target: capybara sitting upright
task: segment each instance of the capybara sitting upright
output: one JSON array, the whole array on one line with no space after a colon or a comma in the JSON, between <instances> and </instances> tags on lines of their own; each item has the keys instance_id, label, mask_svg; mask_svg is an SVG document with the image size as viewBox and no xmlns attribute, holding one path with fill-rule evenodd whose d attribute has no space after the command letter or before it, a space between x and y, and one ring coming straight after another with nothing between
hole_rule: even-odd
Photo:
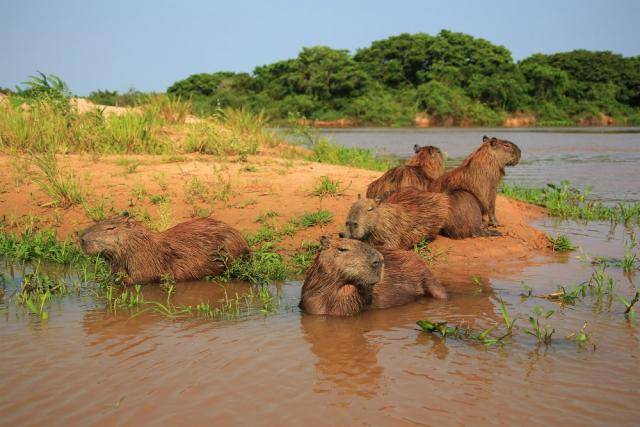
<instances>
[{"instance_id":1,"label":"capybara sitting upright","mask_svg":"<svg viewBox=\"0 0 640 427\"><path fill-rule=\"evenodd\" d=\"M396 167L388 170L379 178L369 184L366 194L367 198L384 198L390 193L397 191L402 188L412 187L426 190L431 182L441 175L444 171L444 159L440 149L433 146L427 146L421 147L415 144L414 149L415 155L406 161L405 165Z\"/></svg>"},{"instance_id":2,"label":"capybara sitting upright","mask_svg":"<svg viewBox=\"0 0 640 427\"><path fill-rule=\"evenodd\" d=\"M487 214L489 225L497 226L498 222L495 215L495 204L497 189L500 182L505 173L504 167L517 165L521 157L521 151L518 146L509 141L484 136L482 145L464 160L461 165L445 173L431 183L428 190L439 192L452 192L458 190L466 190L475 196L480 204L483 215Z\"/></svg>"},{"instance_id":3,"label":"capybara sitting upright","mask_svg":"<svg viewBox=\"0 0 640 427\"><path fill-rule=\"evenodd\" d=\"M302 289L300 307L308 313L339 316L351 316L370 308L386 308L406 304L422 296L430 295L436 298L446 298L446 291L431 274L423 260L415 252L383 249L379 251L364 243L356 240L343 238L331 238L324 236L321 240L322 247L315 259L313 265L308 269Z\"/></svg>"},{"instance_id":4,"label":"capybara sitting upright","mask_svg":"<svg viewBox=\"0 0 640 427\"><path fill-rule=\"evenodd\" d=\"M368 199L361 199L352 205L347 217L346 224L349 233L349 237L366 242L374 246L390 249L410 249L424 239L432 240L444 225L449 215L449 196L445 194L428 192L414 188L406 188L391 194L389 198L384 201Z\"/></svg>"},{"instance_id":5,"label":"capybara sitting upright","mask_svg":"<svg viewBox=\"0 0 640 427\"><path fill-rule=\"evenodd\" d=\"M147 229L132 217L120 216L112 219L101 221L89 228L81 235L80 240L83 251L88 254L103 256L110 264L113 274L120 275L124 284L142 284L162 281L162 277L167 274L177 281L197 280L209 275L214 276L223 272L227 264L235 258L240 257L249 253L249 246L241 233L223 222L209 218L200 218L181 223L163 232L154 232Z\"/></svg>"}]
</instances>

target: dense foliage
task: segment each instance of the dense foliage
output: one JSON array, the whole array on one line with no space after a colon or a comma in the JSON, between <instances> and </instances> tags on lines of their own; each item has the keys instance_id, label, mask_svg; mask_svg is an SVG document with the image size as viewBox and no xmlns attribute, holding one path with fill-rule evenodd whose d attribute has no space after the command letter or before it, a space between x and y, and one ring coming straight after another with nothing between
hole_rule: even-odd
<instances>
[{"instance_id":1,"label":"dense foliage","mask_svg":"<svg viewBox=\"0 0 640 427\"><path fill-rule=\"evenodd\" d=\"M350 118L361 124L410 125L417 115L426 115L433 122L440 124L500 125L508 114L532 115L537 117L539 124L562 124L598 122L605 114L621 124L640 124L640 57L625 57L609 52L574 51L549 55L537 54L516 63L508 49L465 34L443 31L435 36L424 34L403 34L376 41L352 55L348 51L322 46L303 48L298 57L256 67L252 74L225 72L195 74L175 83L168 89L168 93L193 100L196 111L203 114L211 113L222 107L244 107L254 110L263 110L272 117L283 119L293 112L312 119L323 120Z\"/></svg>"}]
</instances>

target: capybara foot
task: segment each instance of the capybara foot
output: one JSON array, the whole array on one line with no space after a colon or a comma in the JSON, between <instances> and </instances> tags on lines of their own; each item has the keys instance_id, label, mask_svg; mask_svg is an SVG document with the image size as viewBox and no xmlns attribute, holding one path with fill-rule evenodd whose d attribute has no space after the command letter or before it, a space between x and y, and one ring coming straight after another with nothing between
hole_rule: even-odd
<instances>
[{"instance_id":1,"label":"capybara foot","mask_svg":"<svg viewBox=\"0 0 640 427\"><path fill-rule=\"evenodd\" d=\"M475 234L474 232L474 237L498 237L503 236L501 232L494 228L486 227L484 227L476 232Z\"/></svg>"},{"instance_id":2,"label":"capybara foot","mask_svg":"<svg viewBox=\"0 0 640 427\"><path fill-rule=\"evenodd\" d=\"M430 294L433 298L440 299L445 299L447 298L447 294L446 290L443 286L438 283L430 283L426 286L426 290L428 294Z\"/></svg>"}]
</instances>

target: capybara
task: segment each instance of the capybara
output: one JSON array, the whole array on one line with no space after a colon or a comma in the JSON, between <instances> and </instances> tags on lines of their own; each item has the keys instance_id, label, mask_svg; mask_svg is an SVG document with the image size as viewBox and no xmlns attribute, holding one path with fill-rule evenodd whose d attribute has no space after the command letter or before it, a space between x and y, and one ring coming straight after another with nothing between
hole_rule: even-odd
<instances>
[{"instance_id":1,"label":"capybara","mask_svg":"<svg viewBox=\"0 0 640 427\"><path fill-rule=\"evenodd\" d=\"M482 229L483 224L481 207L477 199L469 192L462 190L458 190L449 194L449 213L444 225L440 231L440 234L453 239L462 239L470 237L485 235Z\"/></svg>"},{"instance_id":2,"label":"capybara","mask_svg":"<svg viewBox=\"0 0 640 427\"><path fill-rule=\"evenodd\" d=\"M347 217L346 224L349 233L349 237L366 242L371 245L388 249L410 249L424 239L431 240L436 236L444 225L449 215L449 196L442 193L435 193L413 188L406 188L391 194L388 199L384 201L368 199L361 199L352 205Z\"/></svg>"},{"instance_id":3,"label":"capybara","mask_svg":"<svg viewBox=\"0 0 640 427\"><path fill-rule=\"evenodd\" d=\"M109 263L113 274L121 276L124 284L141 284L159 282L167 274L177 281L197 280L209 275L214 276L220 274L233 259L249 254L249 246L241 233L223 222L209 218L199 218L181 223L163 232L150 231L132 217L119 216L112 219L101 221L89 228L81 235L80 242L83 250L86 254L103 256Z\"/></svg>"},{"instance_id":4,"label":"capybara","mask_svg":"<svg viewBox=\"0 0 640 427\"><path fill-rule=\"evenodd\" d=\"M381 177L370 183L367 188L366 197L372 199L385 197L389 194L405 187L412 187L426 190L431 182L444 173L444 159L440 149L433 146L427 146L421 147L415 144L414 149L415 155L406 161L405 165L396 167L388 170Z\"/></svg>"},{"instance_id":5,"label":"capybara","mask_svg":"<svg viewBox=\"0 0 640 427\"><path fill-rule=\"evenodd\" d=\"M500 182L505 173L504 167L517 165L521 157L521 151L518 146L509 141L484 136L482 145L464 160L460 166L446 172L431 183L428 190L438 192L452 192L456 190L466 190L475 196L480 204L482 214L488 216L488 225L497 226L498 222L495 215L495 204L497 189Z\"/></svg>"},{"instance_id":6,"label":"capybara","mask_svg":"<svg viewBox=\"0 0 640 427\"><path fill-rule=\"evenodd\" d=\"M321 248L312 265L307 271L301 294L300 307L308 313L338 316L351 316L370 308L386 308L406 304L422 296L430 295L436 298L446 298L446 291L432 275L421 257L413 251L391 250L384 249L378 250L362 242L352 239L323 237L321 239Z\"/></svg>"}]
</instances>

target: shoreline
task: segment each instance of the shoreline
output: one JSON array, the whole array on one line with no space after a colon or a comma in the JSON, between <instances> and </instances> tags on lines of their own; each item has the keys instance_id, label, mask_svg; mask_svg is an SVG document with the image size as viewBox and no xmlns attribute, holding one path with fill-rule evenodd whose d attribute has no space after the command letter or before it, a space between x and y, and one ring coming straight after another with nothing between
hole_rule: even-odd
<instances>
[{"instance_id":1,"label":"shoreline","mask_svg":"<svg viewBox=\"0 0 640 427\"><path fill-rule=\"evenodd\" d=\"M197 216L210 215L229 224L247 235L259 232L264 225L257 219L269 212L275 212L270 221L277 230L284 230L290 221L306 213L324 211L332 213L331 222L300 229L292 235L283 234L280 240L273 242L279 254L289 257L310 242L317 242L320 236L339 232L349 209L359 193L364 194L368 183L380 176L380 172L335 165L260 155L248 156L245 162L233 157L224 159L203 155L184 155L181 161L169 161L161 156L147 155L107 155L96 157L89 155L70 155L58 156L59 167L77 178L79 185L86 194L85 203L64 209L51 204L51 200L33 180L35 168L20 172L12 168L10 155L0 154L0 169L11 171L0 178L0 217L6 231L18 231L26 228L53 229L58 237L75 239L76 233L92 224L89 213L101 209L104 216L109 217L124 211L135 212L137 216L147 218L150 224L161 224L164 229ZM528 223L544 215L545 209L498 195L497 212L503 236L454 240L439 236L428 246L433 254L441 254L429 263L437 275L476 274L504 271L527 264L534 258L551 254L546 235ZM339 183L337 194L320 197L312 195L323 177ZM224 186L227 199L217 198Z\"/></svg>"}]
</instances>

